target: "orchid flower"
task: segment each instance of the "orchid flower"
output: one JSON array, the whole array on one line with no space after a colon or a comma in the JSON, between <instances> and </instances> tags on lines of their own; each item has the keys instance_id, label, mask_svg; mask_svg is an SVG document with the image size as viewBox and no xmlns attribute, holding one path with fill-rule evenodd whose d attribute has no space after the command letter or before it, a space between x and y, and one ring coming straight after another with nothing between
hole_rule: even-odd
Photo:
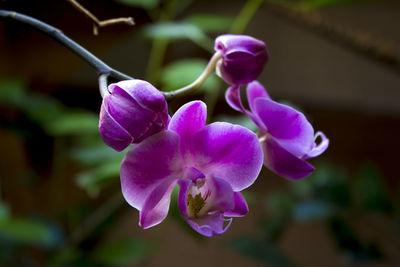
<instances>
[{"instance_id":1,"label":"orchid flower","mask_svg":"<svg viewBox=\"0 0 400 267\"><path fill-rule=\"evenodd\" d=\"M100 135L105 143L116 150L121 151L131 144L140 142L146 138L156 133L166 129L169 119L166 100L160 91L159 91L148 82L136 79L123 81L109 85L108 89L110 93L104 97L101 108L99 126Z\"/></svg>"},{"instance_id":2,"label":"orchid flower","mask_svg":"<svg viewBox=\"0 0 400 267\"><path fill-rule=\"evenodd\" d=\"M222 54L222 58L217 62L216 71L217 75L219 76L228 83L234 85L241 85L246 84L257 79L261 73L269 57L265 43L262 41L246 35L239 35L225 34L227 35L222 35L216 38L214 49Z\"/></svg>"},{"instance_id":3,"label":"orchid flower","mask_svg":"<svg viewBox=\"0 0 400 267\"><path fill-rule=\"evenodd\" d=\"M329 139L320 131L314 134L314 129L303 114L289 106L278 103L272 100L259 82L255 81L247 85L247 98L250 109L250 111L243 106L240 95L240 86L233 86L228 89L226 93L226 99L229 105L233 108L248 115L256 124L260 130L259 137L264 154L264 165L272 171L283 177L290 179L299 179L309 175L313 172L314 167L305 160L321 155L326 150L329 144ZM316 141L319 138L322 140L317 145Z\"/></svg>"},{"instance_id":4,"label":"orchid flower","mask_svg":"<svg viewBox=\"0 0 400 267\"><path fill-rule=\"evenodd\" d=\"M248 211L247 204L240 191L251 185L256 179L262 167L262 151L256 135L244 127L222 122L216 122L206 126L207 113L205 104L200 101L193 101L182 106L172 117L167 130L149 137L132 148L125 157L122 163L120 172L122 192L126 200L130 205L139 210L139 225L145 229L159 224L167 215L170 203L171 193L175 186L179 184L178 207L184 220L195 230L201 234L207 236L219 235L225 232L231 223L233 217L244 216Z\"/></svg>"}]
</instances>

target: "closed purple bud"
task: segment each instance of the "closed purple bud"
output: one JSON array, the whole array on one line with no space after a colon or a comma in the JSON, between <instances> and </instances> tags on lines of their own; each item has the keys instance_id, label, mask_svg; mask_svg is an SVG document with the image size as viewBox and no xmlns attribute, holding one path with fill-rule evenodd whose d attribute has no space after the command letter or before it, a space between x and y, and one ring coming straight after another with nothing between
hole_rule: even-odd
<instances>
[{"instance_id":1,"label":"closed purple bud","mask_svg":"<svg viewBox=\"0 0 400 267\"><path fill-rule=\"evenodd\" d=\"M166 129L169 119L166 101L162 93L149 83L145 81L136 79L123 81L109 85L108 89L110 94L104 97L100 113L99 129L101 137L106 144L120 152L132 143L137 143L154 134Z\"/></svg>"},{"instance_id":2,"label":"closed purple bud","mask_svg":"<svg viewBox=\"0 0 400 267\"><path fill-rule=\"evenodd\" d=\"M215 41L215 50L221 52L222 57L217 64L216 71L218 76L228 83L234 85L241 85L249 83L257 79L261 73L269 57L265 43L262 41L246 35L234 35L228 34L219 36Z\"/></svg>"}]
</instances>

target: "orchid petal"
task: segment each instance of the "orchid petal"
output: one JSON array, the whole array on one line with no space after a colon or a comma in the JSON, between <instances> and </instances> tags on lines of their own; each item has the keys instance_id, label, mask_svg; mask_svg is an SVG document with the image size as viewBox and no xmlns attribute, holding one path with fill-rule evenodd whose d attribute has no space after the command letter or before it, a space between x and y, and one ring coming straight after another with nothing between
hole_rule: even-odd
<instances>
[{"instance_id":1,"label":"orchid petal","mask_svg":"<svg viewBox=\"0 0 400 267\"><path fill-rule=\"evenodd\" d=\"M289 179L296 180L304 177L310 175L314 171L314 167L303 159L298 158L286 150L276 141L272 137L268 137L261 143L264 153L264 165L269 169L279 175Z\"/></svg>"},{"instance_id":2,"label":"orchid petal","mask_svg":"<svg viewBox=\"0 0 400 267\"><path fill-rule=\"evenodd\" d=\"M149 228L158 224L164 220L168 213L169 208L170 204L170 200L172 191L177 182L176 180L172 182L167 180L160 183L147 197L142 209L140 213L139 225L145 229Z\"/></svg>"},{"instance_id":3,"label":"orchid petal","mask_svg":"<svg viewBox=\"0 0 400 267\"><path fill-rule=\"evenodd\" d=\"M240 192L234 192L234 201L235 205L233 209L224 213L224 216L229 217L241 217L247 214L249 210L248 207L246 200L244 198Z\"/></svg>"},{"instance_id":4,"label":"orchid petal","mask_svg":"<svg viewBox=\"0 0 400 267\"><path fill-rule=\"evenodd\" d=\"M249 83L246 89L247 97L250 110L254 112L255 109L254 104L255 99L260 98L270 99L270 97L265 89L258 81L254 81L254 82Z\"/></svg>"},{"instance_id":5,"label":"orchid petal","mask_svg":"<svg viewBox=\"0 0 400 267\"><path fill-rule=\"evenodd\" d=\"M240 93L240 86L236 85L229 87L225 93L225 98L228 104L234 109L240 112L241 112L245 113L246 111L242 103Z\"/></svg>"},{"instance_id":6,"label":"orchid petal","mask_svg":"<svg viewBox=\"0 0 400 267\"><path fill-rule=\"evenodd\" d=\"M122 151L129 145L133 142L133 137L116 121L112 117L107 111L107 107L103 101L101 108L100 114L99 125L99 130L102 140L108 145L114 149L118 151Z\"/></svg>"},{"instance_id":7,"label":"orchid petal","mask_svg":"<svg viewBox=\"0 0 400 267\"><path fill-rule=\"evenodd\" d=\"M318 145L315 142L310 152L309 151L305 157L304 157L305 159L312 158L318 156L324 152L328 148L329 144L329 140L325 135L325 134L319 131L318 131L315 136L314 140L317 140L318 137L322 138Z\"/></svg>"},{"instance_id":8,"label":"orchid petal","mask_svg":"<svg viewBox=\"0 0 400 267\"><path fill-rule=\"evenodd\" d=\"M202 208L207 212L220 211L222 212L232 210L235 206L233 190L229 183L223 179L218 178L214 177L207 177L205 185L203 190L206 196L209 191L209 195L207 199L205 199L205 206Z\"/></svg>"},{"instance_id":9,"label":"orchid petal","mask_svg":"<svg viewBox=\"0 0 400 267\"><path fill-rule=\"evenodd\" d=\"M246 128L240 126L222 122L217 122L206 126L195 134L195 140L194 147L196 155L196 168L208 175L221 178L229 182L234 191L239 191L251 185L257 177L262 167L262 151L258 142L257 136Z\"/></svg>"},{"instance_id":10,"label":"orchid petal","mask_svg":"<svg viewBox=\"0 0 400 267\"><path fill-rule=\"evenodd\" d=\"M159 186L166 181L174 182L182 171L182 162L179 151L179 137L176 133L169 131L163 131L148 138L142 142L134 146L126 155L121 165L121 184L122 192L127 202L132 206L140 211L142 210L145 202L149 194Z\"/></svg>"},{"instance_id":11,"label":"orchid petal","mask_svg":"<svg viewBox=\"0 0 400 267\"><path fill-rule=\"evenodd\" d=\"M157 89L147 82L139 80L128 80L113 84L108 87L111 93L102 101L106 103L107 111L133 138L133 142L138 143L150 136L165 129L168 119L167 105L164 97Z\"/></svg>"},{"instance_id":12,"label":"orchid petal","mask_svg":"<svg viewBox=\"0 0 400 267\"><path fill-rule=\"evenodd\" d=\"M195 141L192 136L199 130L205 126L207 117L207 108L205 104L201 101L193 101L188 103L187 103L180 108L178 110L173 116L169 124L168 129L175 132L180 136L181 140L181 149L183 154L187 156L187 152L192 152L191 149L192 145Z\"/></svg>"},{"instance_id":13,"label":"orchid petal","mask_svg":"<svg viewBox=\"0 0 400 267\"><path fill-rule=\"evenodd\" d=\"M222 213L214 213L214 214L210 214L210 215L201 220L193 220L192 218L184 217L183 218L194 230L203 235L209 237L222 234L228 229L231 224L233 218L225 219Z\"/></svg>"},{"instance_id":14,"label":"orchid petal","mask_svg":"<svg viewBox=\"0 0 400 267\"><path fill-rule=\"evenodd\" d=\"M179 185L178 204L178 208L184 217L188 217L187 202L187 197L191 184L192 186L193 181L188 179L182 179L178 181Z\"/></svg>"},{"instance_id":15,"label":"orchid petal","mask_svg":"<svg viewBox=\"0 0 400 267\"><path fill-rule=\"evenodd\" d=\"M296 110L290 107L265 98L258 98L253 102L255 113L260 119L266 127L268 134L275 138L276 141L286 150L297 157L301 157L310 151L311 148L314 141L314 132L313 128L304 115Z\"/></svg>"}]
</instances>

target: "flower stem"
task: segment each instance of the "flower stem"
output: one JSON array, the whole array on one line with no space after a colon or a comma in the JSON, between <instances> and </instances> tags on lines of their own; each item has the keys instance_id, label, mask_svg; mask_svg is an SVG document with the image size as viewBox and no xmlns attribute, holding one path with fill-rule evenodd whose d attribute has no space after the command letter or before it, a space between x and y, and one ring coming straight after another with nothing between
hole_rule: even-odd
<instances>
[{"instance_id":1,"label":"flower stem","mask_svg":"<svg viewBox=\"0 0 400 267\"><path fill-rule=\"evenodd\" d=\"M103 98L110 94L110 92L108 90L108 74L101 74L99 77L99 87L100 93L102 97Z\"/></svg>"},{"instance_id":2,"label":"flower stem","mask_svg":"<svg viewBox=\"0 0 400 267\"><path fill-rule=\"evenodd\" d=\"M164 95L167 100L170 100L175 97L185 95L196 90L197 89L203 84L212 72L213 72L218 61L222 56L220 52L216 52L212 57L209 62L207 66L202 73L195 81L188 85L182 88L169 92L164 92Z\"/></svg>"},{"instance_id":3,"label":"flower stem","mask_svg":"<svg viewBox=\"0 0 400 267\"><path fill-rule=\"evenodd\" d=\"M99 81L100 93L103 97L109 94L107 87L107 81L109 77L119 80L128 80L135 79L112 68L91 53L80 45L65 35L59 30L52 26L34 18L13 11L5 10L0 10L0 17L13 19L31 26L52 38L74 53L78 55L98 72L99 76ZM213 71L217 62L221 56L219 52L216 52L210 60L206 68L200 76L192 83L182 88L169 92L162 92L166 99L169 100L192 92L202 85Z\"/></svg>"}]
</instances>

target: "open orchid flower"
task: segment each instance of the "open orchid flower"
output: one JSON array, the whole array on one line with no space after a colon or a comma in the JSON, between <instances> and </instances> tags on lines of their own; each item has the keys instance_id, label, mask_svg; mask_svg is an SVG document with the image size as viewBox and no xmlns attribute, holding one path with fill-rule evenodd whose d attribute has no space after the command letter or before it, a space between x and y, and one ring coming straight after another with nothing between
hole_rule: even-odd
<instances>
[{"instance_id":1,"label":"open orchid flower","mask_svg":"<svg viewBox=\"0 0 400 267\"><path fill-rule=\"evenodd\" d=\"M303 114L289 106L278 103L272 100L259 82L255 81L247 85L247 98L250 110L245 109L241 101L239 86L233 86L228 89L226 93L226 100L231 107L246 114L256 123L260 130L259 136L264 155L264 165L277 174L289 179L300 179L312 173L314 167L305 160L322 154L327 148L329 144L329 139L321 132L314 133L314 129ZM319 136L320 140L319 144L315 143Z\"/></svg>"},{"instance_id":2,"label":"open orchid flower","mask_svg":"<svg viewBox=\"0 0 400 267\"><path fill-rule=\"evenodd\" d=\"M261 73L269 57L265 43L262 41L254 38L250 36L226 34L227 35L222 35L216 38L214 49L222 53L222 57L218 62L216 68L217 75L221 77L226 82L233 85L239 85L246 84L257 79Z\"/></svg>"},{"instance_id":3,"label":"open orchid flower","mask_svg":"<svg viewBox=\"0 0 400 267\"><path fill-rule=\"evenodd\" d=\"M136 79L123 81L109 85L108 89L110 94L105 96L102 103L100 114L99 129L101 137L106 144L120 152L132 143L137 143L156 133L166 129L169 119L166 100L160 91L146 81Z\"/></svg>"},{"instance_id":4,"label":"open orchid flower","mask_svg":"<svg viewBox=\"0 0 400 267\"><path fill-rule=\"evenodd\" d=\"M207 114L205 103L199 101L193 101L182 106L172 117L167 130L156 134L135 145L126 155L121 166L121 179L122 193L129 204L140 211L139 220L139 225L144 228L148 228L158 224L166 217L169 209L171 192L175 186L179 184L178 206L184 220L195 230L201 234L207 236L219 235L225 232L229 226L233 217L244 216L248 211L247 204L240 192L252 184L258 176L262 166L262 151L256 135L244 127L222 122L217 122L205 126Z\"/></svg>"}]
</instances>

